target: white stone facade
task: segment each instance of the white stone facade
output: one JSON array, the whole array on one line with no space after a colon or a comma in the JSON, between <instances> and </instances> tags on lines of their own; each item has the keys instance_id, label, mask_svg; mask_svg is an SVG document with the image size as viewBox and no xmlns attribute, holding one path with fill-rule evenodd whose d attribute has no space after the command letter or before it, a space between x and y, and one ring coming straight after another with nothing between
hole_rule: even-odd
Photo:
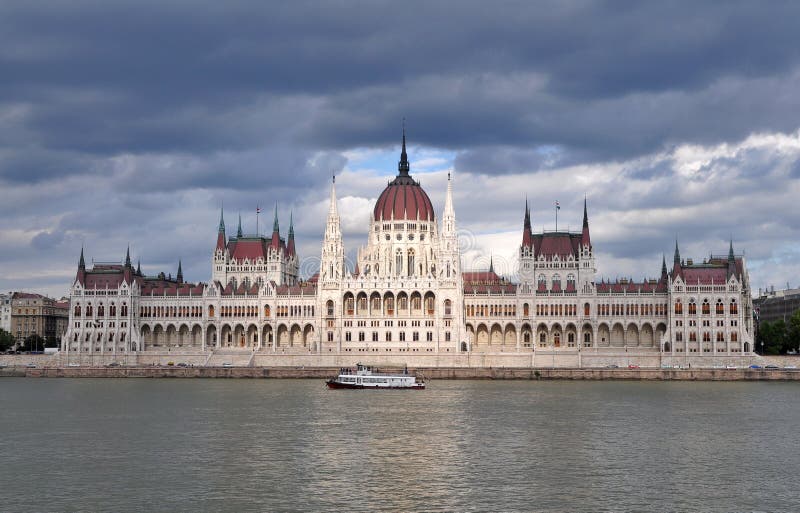
<instances>
[{"instance_id":1,"label":"white stone facade","mask_svg":"<svg viewBox=\"0 0 800 513\"><path fill-rule=\"evenodd\" d=\"M87 271L82 254L77 275L71 290L70 324L61 348L69 353L112 355L167 351L204 353L211 359L212 351L264 354L370 354L457 355L501 353L618 354L628 353L697 357L746 354L753 350L752 304L744 257L734 255L732 245L727 257L712 257L701 264L681 261L677 251L671 273L663 262L660 278L636 283L624 279L610 284L598 279L585 204L583 232L545 232L534 234L527 205L520 256L519 283L510 283L493 272L462 272L450 179L440 223L422 187L411 179L404 143L398 174L381 196L370 219L367 243L358 250L356 269L347 269L334 181L321 251L320 272L307 281L300 280L292 226L287 241L280 236L276 210L272 236L243 235L240 224L236 237L227 237L221 218L209 283L185 284L179 265L177 276L146 277L132 266L128 256L124 264L97 264Z\"/></svg>"}]
</instances>

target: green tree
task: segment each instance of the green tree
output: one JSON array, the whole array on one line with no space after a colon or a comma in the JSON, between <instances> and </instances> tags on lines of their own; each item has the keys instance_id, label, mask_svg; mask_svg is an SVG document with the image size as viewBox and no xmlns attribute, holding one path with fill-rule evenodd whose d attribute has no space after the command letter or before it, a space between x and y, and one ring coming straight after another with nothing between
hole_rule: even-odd
<instances>
[{"instance_id":1,"label":"green tree","mask_svg":"<svg viewBox=\"0 0 800 513\"><path fill-rule=\"evenodd\" d=\"M45 341L42 337L37 334L32 334L25 339L22 344L23 351L43 351L45 345Z\"/></svg>"},{"instance_id":2,"label":"green tree","mask_svg":"<svg viewBox=\"0 0 800 513\"><path fill-rule=\"evenodd\" d=\"M758 346L757 349L761 350L763 345L763 354L774 355L785 353L787 344L786 325L782 319L777 321L760 323L759 328L759 332L757 342Z\"/></svg>"},{"instance_id":3,"label":"green tree","mask_svg":"<svg viewBox=\"0 0 800 513\"><path fill-rule=\"evenodd\" d=\"M800 310L797 310L792 316L789 321L786 332L786 343L787 349L793 349L797 350L800 346Z\"/></svg>"},{"instance_id":4,"label":"green tree","mask_svg":"<svg viewBox=\"0 0 800 513\"><path fill-rule=\"evenodd\" d=\"M5 351L12 347L15 342L14 337L8 332L4 330L0 329L0 351Z\"/></svg>"}]
</instances>

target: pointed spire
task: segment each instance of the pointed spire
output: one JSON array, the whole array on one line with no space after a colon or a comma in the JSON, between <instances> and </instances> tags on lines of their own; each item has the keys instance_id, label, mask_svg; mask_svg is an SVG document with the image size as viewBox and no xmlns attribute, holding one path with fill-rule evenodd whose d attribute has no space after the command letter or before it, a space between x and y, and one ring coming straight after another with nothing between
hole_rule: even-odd
<instances>
[{"instance_id":1,"label":"pointed spire","mask_svg":"<svg viewBox=\"0 0 800 513\"><path fill-rule=\"evenodd\" d=\"M524 228L527 232L531 230L531 228L530 209L529 208L528 198L526 194L525 203Z\"/></svg>"},{"instance_id":2,"label":"pointed spire","mask_svg":"<svg viewBox=\"0 0 800 513\"><path fill-rule=\"evenodd\" d=\"M274 212L273 233L279 233L279 224L278 217L277 204L276 202Z\"/></svg>"},{"instance_id":3,"label":"pointed spire","mask_svg":"<svg viewBox=\"0 0 800 513\"><path fill-rule=\"evenodd\" d=\"M588 220L587 205L587 201L585 196L584 201L583 224L583 228L588 228Z\"/></svg>"},{"instance_id":4,"label":"pointed spire","mask_svg":"<svg viewBox=\"0 0 800 513\"><path fill-rule=\"evenodd\" d=\"M84 270L86 270L85 269L84 249L82 245L79 261L79 269Z\"/></svg>"},{"instance_id":5,"label":"pointed spire","mask_svg":"<svg viewBox=\"0 0 800 513\"><path fill-rule=\"evenodd\" d=\"M667 268L664 254L662 254L662 267L661 272L662 278L667 276Z\"/></svg>"},{"instance_id":6,"label":"pointed spire","mask_svg":"<svg viewBox=\"0 0 800 513\"><path fill-rule=\"evenodd\" d=\"M244 237L243 236L243 234L241 220L241 214L239 214L238 218L237 237L238 238Z\"/></svg>"},{"instance_id":7,"label":"pointed spire","mask_svg":"<svg viewBox=\"0 0 800 513\"><path fill-rule=\"evenodd\" d=\"M293 213L294 212L290 211L290 220L287 245L287 250L290 255L295 255L294 227L293 229Z\"/></svg>"},{"instance_id":8,"label":"pointed spire","mask_svg":"<svg viewBox=\"0 0 800 513\"><path fill-rule=\"evenodd\" d=\"M681 261L680 256L679 248L678 247L678 243L677 238L675 243L674 260L674 265L679 266Z\"/></svg>"},{"instance_id":9,"label":"pointed spire","mask_svg":"<svg viewBox=\"0 0 800 513\"><path fill-rule=\"evenodd\" d=\"M590 233L589 226L588 218L587 201L585 196L584 201L583 223L582 232L582 245L591 247Z\"/></svg>"},{"instance_id":10,"label":"pointed spire","mask_svg":"<svg viewBox=\"0 0 800 513\"><path fill-rule=\"evenodd\" d=\"M402 133L402 145L401 158L398 165L399 176L409 176L410 165L408 161L406 147L405 124L405 118L403 118Z\"/></svg>"},{"instance_id":11,"label":"pointed spire","mask_svg":"<svg viewBox=\"0 0 800 513\"><path fill-rule=\"evenodd\" d=\"M179 258L179 263L177 273L177 279L178 283L183 283L183 279L182 264L181 260Z\"/></svg>"},{"instance_id":12,"label":"pointed spire","mask_svg":"<svg viewBox=\"0 0 800 513\"><path fill-rule=\"evenodd\" d=\"M448 171L447 180L447 186L445 202L443 216L443 221L445 217L446 218L455 218L452 196L452 184L451 175Z\"/></svg>"},{"instance_id":13,"label":"pointed spire","mask_svg":"<svg viewBox=\"0 0 800 513\"><path fill-rule=\"evenodd\" d=\"M489 273L493 273L494 272L493 263L493 256L490 255L490 260Z\"/></svg>"},{"instance_id":14,"label":"pointed spire","mask_svg":"<svg viewBox=\"0 0 800 513\"><path fill-rule=\"evenodd\" d=\"M728 259L729 263L731 262L735 262L735 257L732 242L732 238L730 241Z\"/></svg>"},{"instance_id":15,"label":"pointed spire","mask_svg":"<svg viewBox=\"0 0 800 513\"><path fill-rule=\"evenodd\" d=\"M142 276L142 274L140 260L137 260L137 267L136 274L140 276Z\"/></svg>"},{"instance_id":16,"label":"pointed spire","mask_svg":"<svg viewBox=\"0 0 800 513\"><path fill-rule=\"evenodd\" d=\"M218 230L220 233L224 233L225 231L224 216L224 208L221 207L220 216L220 218Z\"/></svg>"},{"instance_id":17,"label":"pointed spire","mask_svg":"<svg viewBox=\"0 0 800 513\"><path fill-rule=\"evenodd\" d=\"M337 202L335 184L335 173L333 176L330 195L329 215L337 215Z\"/></svg>"},{"instance_id":18,"label":"pointed spire","mask_svg":"<svg viewBox=\"0 0 800 513\"><path fill-rule=\"evenodd\" d=\"M125 267L129 267L131 266L130 251L130 247L129 244L126 252Z\"/></svg>"}]
</instances>

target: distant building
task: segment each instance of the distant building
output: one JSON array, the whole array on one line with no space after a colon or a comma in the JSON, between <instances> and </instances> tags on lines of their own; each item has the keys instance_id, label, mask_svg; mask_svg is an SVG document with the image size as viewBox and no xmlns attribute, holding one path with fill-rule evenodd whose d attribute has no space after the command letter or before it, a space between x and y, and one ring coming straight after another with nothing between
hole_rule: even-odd
<instances>
[{"instance_id":1,"label":"distant building","mask_svg":"<svg viewBox=\"0 0 800 513\"><path fill-rule=\"evenodd\" d=\"M11 294L0 294L0 329L10 333L11 331Z\"/></svg>"},{"instance_id":2,"label":"distant building","mask_svg":"<svg viewBox=\"0 0 800 513\"><path fill-rule=\"evenodd\" d=\"M773 322L778 320L782 320L788 322L792 315L800 309L800 288L777 290L771 289L762 293L753 301L756 317L759 323L764 322Z\"/></svg>"},{"instance_id":3,"label":"distant building","mask_svg":"<svg viewBox=\"0 0 800 513\"><path fill-rule=\"evenodd\" d=\"M59 342L66 331L69 319L69 308L67 300L58 301L36 293L14 292L11 297L10 331L18 343L23 342L28 336L38 335L45 339L54 339Z\"/></svg>"}]
</instances>

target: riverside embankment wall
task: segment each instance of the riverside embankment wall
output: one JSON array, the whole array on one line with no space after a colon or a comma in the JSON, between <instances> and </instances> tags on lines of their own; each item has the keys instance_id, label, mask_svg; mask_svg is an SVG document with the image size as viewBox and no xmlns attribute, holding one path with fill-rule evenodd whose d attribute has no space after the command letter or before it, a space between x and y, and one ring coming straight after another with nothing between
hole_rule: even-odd
<instances>
[{"instance_id":1,"label":"riverside embankment wall","mask_svg":"<svg viewBox=\"0 0 800 513\"><path fill-rule=\"evenodd\" d=\"M561 368L545 369L517 368L408 368L409 372L424 376L426 379L519 380L616 380L661 381L683 380L698 381L800 381L800 370L712 369L573 369ZM46 367L42 368L10 367L0 369L0 376L68 378L237 378L322 379L336 374L339 368L235 367L170 367ZM384 368L389 372L399 372L399 368Z\"/></svg>"}]
</instances>

